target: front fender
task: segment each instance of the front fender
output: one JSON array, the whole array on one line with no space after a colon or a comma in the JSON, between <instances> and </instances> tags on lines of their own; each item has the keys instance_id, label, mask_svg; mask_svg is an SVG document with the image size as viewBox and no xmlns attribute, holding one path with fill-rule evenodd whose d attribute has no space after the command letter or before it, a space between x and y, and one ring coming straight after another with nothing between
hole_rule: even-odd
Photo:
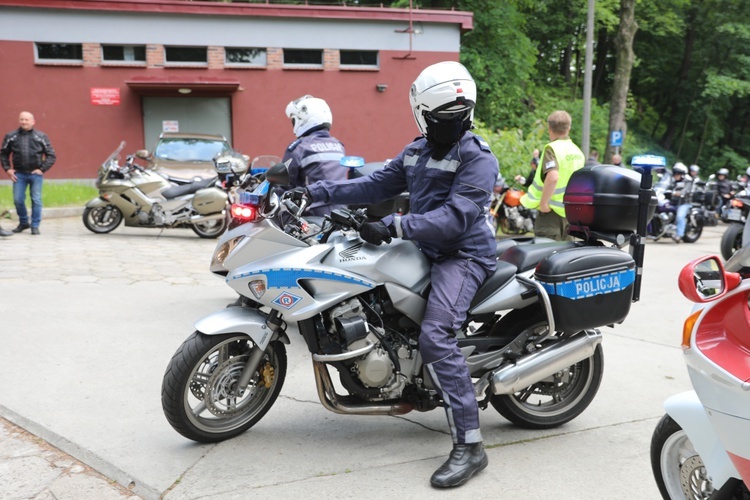
<instances>
[{"instance_id":1,"label":"front fender","mask_svg":"<svg viewBox=\"0 0 750 500\"><path fill-rule=\"evenodd\" d=\"M100 197L97 197L93 199L86 203L85 207L88 208L92 208L103 207L111 204L110 202L105 200Z\"/></svg>"},{"instance_id":2,"label":"front fender","mask_svg":"<svg viewBox=\"0 0 750 500\"><path fill-rule=\"evenodd\" d=\"M689 391L672 396L664 402L664 408L671 418L680 425L687 435L703 462L714 487L718 489L731 478L741 478L714 429L704 408L695 391Z\"/></svg>"},{"instance_id":3,"label":"front fender","mask_svg":"<svg viewBox=\"0 0 750 500\"><path fill-rule=\"evenodd\" d=\"M195 322L194 326L197 331L207 335L217 335L231 333L242 333L248 335L259 348L265 350L274 336L272 330L266 324L267 316L258 310L245 307L228 307L211 314ZM285 332L281 329L279 339L286 344L290 342Z\"/></svg>"}]
</instances>

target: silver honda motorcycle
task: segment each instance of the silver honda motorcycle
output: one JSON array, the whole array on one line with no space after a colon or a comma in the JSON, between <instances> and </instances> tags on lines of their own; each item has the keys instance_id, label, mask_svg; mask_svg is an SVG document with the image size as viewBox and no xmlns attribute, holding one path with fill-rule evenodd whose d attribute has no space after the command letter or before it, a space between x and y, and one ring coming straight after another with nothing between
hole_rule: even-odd
<instances>
[{"instance_id":1,"label":"silver honda motorcycle","mask_svg":"<svg viewBox=\"0 0 750 500\"><path fill-rule=\"evenodd\" d=\"M217 442L240 435L259 421L273 405L282 388L287 370L288 323L296 323L311 355L317 391L322 405L335 413L354 415L395 415L435 409L443 404L421 360L418 338L430 288L430 264L413 242L399 239L377 247L361 240L357 231L367 219L365 210L340 209L323 219L301 218L306 203L275 193L273 185L287 185L290 177L281 163L268 170L265 180L244 200L246 213L254 220L224 233L218 244L209 267L243 298L235 304L201 319L168 364L162 386L162 407L168 421L177 432L197 442ZM610 247L600 241L609 237L600 232L577 243L551 242L521 245L510 239L499 244L498 269L477 292L457 341L470 369L480 409L491 407L518 426L536 429L554 428L575 418L590 404L598 390L603 372L602 334L598 327L623 321L634 298L637 259L621 249L624 234L612 235ZM331 376L337 375L346 394L338 393Z\"/></svg>"}]
</instances>

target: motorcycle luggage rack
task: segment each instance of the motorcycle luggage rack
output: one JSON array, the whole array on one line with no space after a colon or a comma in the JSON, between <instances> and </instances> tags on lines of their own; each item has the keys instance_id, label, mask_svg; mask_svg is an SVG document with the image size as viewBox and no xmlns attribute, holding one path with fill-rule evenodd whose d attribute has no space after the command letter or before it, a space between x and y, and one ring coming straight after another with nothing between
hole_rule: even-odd
<instances>
[{"instance_id":1,"label":"motorcycle luggage rack","mask_svg":"<svg viewBox=\"0 0 750 500\"><path fill-rule=\"evenodd\" d=\"M613 244L620 249L629 243L631 236L635 232L607 232L591 230L588 226L575 225L571 224L567 232L572 236L586 240L588 242L592 242L596 240L602 240Z\"/></svg>"}]
</instances>

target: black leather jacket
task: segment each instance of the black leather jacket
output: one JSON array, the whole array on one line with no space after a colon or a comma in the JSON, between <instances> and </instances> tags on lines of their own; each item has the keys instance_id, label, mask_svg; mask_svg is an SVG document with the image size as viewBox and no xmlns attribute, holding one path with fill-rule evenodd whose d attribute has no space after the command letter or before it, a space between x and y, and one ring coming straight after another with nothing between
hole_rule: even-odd
<instances>
[{"instance_id":1,"label":"black leather jacket","mask_svg":"<svg viewBox=\"0 0 750 500\"><path fill-rule=\"evenodd\" d=\"M40 168L44 173L51 168L55 162L56 156L53 148L47 135L40 131L34 129L27 131L19 128L5 135L0 152L0 162L5 172L12 168L19 172L29 173Z\"/></svg>"}]
</instances>

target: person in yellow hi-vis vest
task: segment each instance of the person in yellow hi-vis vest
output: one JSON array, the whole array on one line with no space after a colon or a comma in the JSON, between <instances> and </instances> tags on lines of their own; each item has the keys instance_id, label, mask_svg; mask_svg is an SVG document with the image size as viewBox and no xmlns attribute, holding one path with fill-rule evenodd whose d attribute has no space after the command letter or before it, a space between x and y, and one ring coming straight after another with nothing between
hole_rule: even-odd
<instances>
[{"instance_id":1,"label":"person in yellow hi-vis vest","mask_svg":"<svg viewBox=\"0 0 750 500\"><path fill-rule=\"evenodd\" d=\"M571 125L571 116L565 110L556 110L548 116L548 131L551 142L544 146L541 157L540 166L536 171L533 181L527 192L520 200L523 206L538 210L535 225L535 235L561 241L573 239L568 235L568 224L563 203L564 192L572 173L584 166L586 159L584 154L572 141L569 137Z\"/></svg>"}]
</instances>

